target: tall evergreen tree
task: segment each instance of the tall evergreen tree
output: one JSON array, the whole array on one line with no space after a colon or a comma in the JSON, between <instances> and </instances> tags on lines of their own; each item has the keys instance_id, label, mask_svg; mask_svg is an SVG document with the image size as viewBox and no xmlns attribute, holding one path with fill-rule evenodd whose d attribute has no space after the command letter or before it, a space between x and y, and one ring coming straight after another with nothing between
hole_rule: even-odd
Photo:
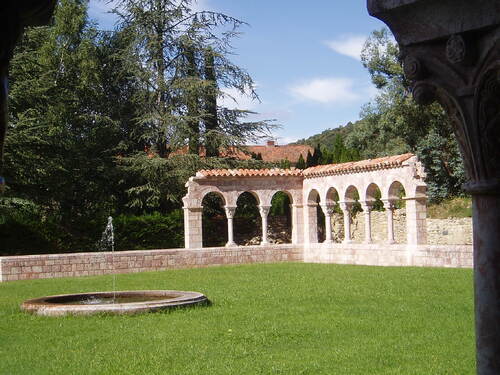
<instances>
[{"instance_id":1,"label":"tall evergreen tree","mask_svg":"<svg viewBox=\"0 0 500 375\"><path fill-rule=\"evenodd\" d=\"M243 22L223 14L215 12L193 12L190 0L121 0L115 11L121 17L120 30L132 35L130 47L123 50L123 59L130 61L131 69L143 86L143 91L137 100L143 110L138 119L139 123L147 124L148 131L143 136L155 147L160 156L166 156L170 150L189 144L190 151L194 153L198 141L209 145L209 155L215 155L219 146L226 147L243 144L248 141L257 141L273 127L269 121L243 122L250 112L243 109L230 109L219 106L216 100L228 96L227 88L234 89L253 98L257 98L252 80L248 73L228 60L231 50L230 42ZM219 32L228 25L229 31ZM204 78L199 80L202 71Z\"/></svg>"},{"instance_id":2,"label":"tall evergreen tree","mask_svg":"<svg viewBox=\"0 0 500 375\"><path fill-rule=\"evenodd\" d=\"M296 168L301 169L305 169L306 167L306 163L304 159L302 154L300 154L299 157L298 162L297 160Z\"/></svg>"}]
</instances>

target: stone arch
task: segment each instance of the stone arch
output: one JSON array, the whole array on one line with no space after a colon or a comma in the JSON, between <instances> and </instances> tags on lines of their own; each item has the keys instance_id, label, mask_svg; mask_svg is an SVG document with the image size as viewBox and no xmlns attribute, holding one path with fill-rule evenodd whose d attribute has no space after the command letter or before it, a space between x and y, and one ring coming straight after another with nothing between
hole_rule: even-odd
<instances>
[{"instance_id":1,"label":"stone arch","mask_svg":"<svg viewBox=\"0 0 500 375\"><path fill-rule=\"evenodd\" d=\"M262 224L261 217L259 210L260 200L260 196L254 191L248 191L237 192L236 207L234 219L234 240L239 246L250 245L256 245L260 244L261 237L261 228Z\"/></svg>"},{"instance_id":2,"label":"stone arch","mask_svg":"<svg viewBox=\"0 0 500 375\"><path fill-rule=\"evenodd\" d=\"M320 192L314 188L309 191L307 196L306 207L306 228L307 238L309 243L318 243L324 236L325 231L324 228L324 215L322 211L320 206L321 200Z\"/></svg>"},{"instance_id":3,"label":"stone arch","mask_svg":"<svg viewBox=\"0 0 500 375\"><path fill-rule=\"evenodd\" d=\"M326 193L326 197L325 202L327 205L334 204L335 204L340 200L340 196L337 189L334 187L329 187Z\"/></svg>"},{"instance_id":4,"label":"stone arch","mask_svg":"<svg viewBox=\"0 0 500 375\"><path fill-rule=\"evenodd\" d=\"M205 193L202 198L201 202L202 210L202 247L209 247L224 246L228 239L228 235L227 220L225 211L226 201L224 195L219 191L213 190Z\"/></svg>"},{"instance_id":5,"label":"stone arch","mask_svg":"<svg viewBox=\"0 0 500 375\"><path fill-rule=\"evenodd\" d=\"M272 242L277 243L292 243L292 237L293 226L292 219L292 210L293 198L291 193L285 190L278 190L273 193L270 202L269 220L268 222L269 228L265 228L273 234Z\"/></svg>"},{"instance_id":6,"label":"stone arch","mask_svg":"<svg viewBox=\"0 0 500 375\"><path fill-rule=\"evenodd\" d=\"M308 194L307 199L307 203L310 204L317 204L320 199L320 195L317 189L311 189Z\"/></svg>"},{"instance_id":7,"label":"stone arch","mask_svg":"<svg viewBox=\"0 0 500 375\"><path fill-rule=\"evenodd\" d=\"M387 191L387 199L391 201L396 201L403 197L406 197L407 192L405 188L404 184L397 180L394 180L390 185ZM402 190L404 193L404 195L401 195Z\"/></svg>"},{"instance_id":8,"label":"stone arch","mask_svg":"<svg viewBox=\"0 0 500 375\"><path fill-rule=\"evenodd\" d=\"M225 195L220 190L216 189L209 189L211 190L206 190L201 193L200 205L203 205L203 201L208 195L212 194L218 196L222 201L224 206L227 205L227 200Z\"/></svg>"},{"instance_id":9,"label":"stone arch","mask_svg":"<svg viewBox=\"0 0 500 375\"><path fill-rule=\"evenodd\" d=\"M236 196L236 204L239 198L240 200L241 195L246 194L246 193L252 195L255 199L257 203L257 205L260 205L262 200L260 195L258 192L251 190L248 190L244 191L239 191Z\"/></svg>"},{"instance_id":10,"label":"stone arch","mask_svg":"<svg viewBox=\"0 0 500 375\"><path fill-rule=\"evenodd\" d=\"M344 196L344 198L343 196L345 202L353 203L359 200L359 192L357 188L353 185L349 185L345 191Z\"/></svg>"},{"instance_id":11,"label":"stone arch","mask_svg":"<svg viewBox=\"0 0 500 375\"><path fill-rule=\"evenodd\" d=\"M387 200L385 206L388 215L392 215L394 217L391 219L393 228L391 230L393 231L392 240L389 235L389 242L402 243L408 243L407 238L409 232L407 216L406 203L405 199L407 196L407 191L404 184L398 180L394 180L389 186L387 193ZM391 224L388 221L388 231Z\"/></svg>"},{"instance_id":12,"label":"stone arch","mask_svg":"<svg viewBox=\"0 0 500 375\"><path fill-rule=\"evenodd\" d=\"M365 201L368 202L373 203L378 200L376 199L381 199L382 193L381 195L382 190L380 188L376 183L372 182L367 187L365 191Z\"/></svg>"}]
</instances>

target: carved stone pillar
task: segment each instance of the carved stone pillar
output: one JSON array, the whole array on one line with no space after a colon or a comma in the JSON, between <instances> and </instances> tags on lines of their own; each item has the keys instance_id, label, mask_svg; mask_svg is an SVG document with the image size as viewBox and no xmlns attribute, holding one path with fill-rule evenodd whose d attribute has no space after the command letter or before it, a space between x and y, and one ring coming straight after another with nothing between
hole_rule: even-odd
<instances>
[{"instance_id":1,"label":"carved stone pillar","mask_svg":"<svg viewBox=\"0 0 500 375\"><path fill-rule=\"evenodd\" d=\"M259 206L259 211L261 216L262 228L262 240L260 244L263 245L267 245L269 244L268 239L268 232L267 234L268 226L268 216L271 206Z\"/></svg>"},{"instance_id":2,"label":"carved stone pillar","mask_svg":"<svg viewBox=\"0 0 500 375\"><path fill-rule=\"evenodd\" d=\"M351 214L352 202L339 202L340 208L341 208L343 212L344 226L344 238L343 243L348 244L353 242L351 236Z\"/></svg>"},{"instance_id":3,"label":"carved stone pillar","mask_svg":"<svg viewBox=\"0 0 500 375\"><path fill-rule=\"evenodd\" d=\"M391 244L395 244L394 231L394 227L393 216L395 207L392 201L383 199L383 204L386 211L387 219L387 243Z\"/></svg>"},{"instance_id":4,"label":"carved stone pillar","mask_svg":"<svg viewBox=\"0 0 500 375\"><path fill-rule=\"evenodd\" d=\"M469 181L464 188L473 195L474 269L476 327L477 371L480 375L500 374L500 166L500 12L498 0L442 0L438 1L416 0L393 1L385 0L367 0L370 14L384 21L390 28L399 44L406 77L411 81L411 90L416 101L422 104L438 101L445 109L453 126L461 151Z\"/></svg>"},{"instance_id":5,"label":"carved stone pillar","mask_svg":"<svg viewBox=\"0 0 500 375\"><path fill-rule=\"evenodd\" d=\"M365 238L364 243L368 244L372 243L371 224L371 211L373 206L373 202L363 202L361 204L364 214L365 221L364 219L365 226L364 224L365 230Z\"/></svg>"},{"instance_id":6,"label":"carved stone pillar","mask_svg":"<svg viewBox=\"0 0 500 375\"><path fill-rule=\"evenodd\" d=\"M224 206L227 219L228 233L228 242L226 243L226 247L235 246L237 245L234 241L233 223L234 219L235 212L237 207L235 206Z\"/></svg>"},{"instance_id":7,"label":"carved stone pillar","mask_svg":"<svg viewBox=\"0 0 500 375\"><path fill-rule=\"evenodd\" d=\"M333 243L332 234L332 224L331 219L334 212L334 205L329 204L327 205L321 205L321 207L325 216L325 238L324 243Z\"/></svg>"}]
</instances>

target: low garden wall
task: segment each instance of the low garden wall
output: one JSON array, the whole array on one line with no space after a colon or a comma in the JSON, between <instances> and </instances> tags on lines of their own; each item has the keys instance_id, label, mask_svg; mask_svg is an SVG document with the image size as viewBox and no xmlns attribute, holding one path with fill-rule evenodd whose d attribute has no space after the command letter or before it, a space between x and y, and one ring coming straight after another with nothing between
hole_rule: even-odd
<instances>
[{"instance_id":1,"label":"low garden wall","mask_svg":"<svg viewBox=\"0 0 500 375\"><path fill-rule=\"evenodd\" d=\"M261 263L270 263L290 261L302 261L302 247L290 245L273 245L264 247L263 246L208 248L188 250L182 249L123 251L113 253L103 252L14 256L0 257L0 282L18 280L46 278L86 276L163 270L181 268L201 267L234 264Z\"/></svg>"},{"instance_id":2,"label":"low garden wall","mask_svg":"<svg viewBox=\"0 0 500 375\"><path fill-rule=\"evenodd\" d=\"M400 244L387 245L381 244L311 244L304 251L304 262L317 263L351 264L358 265L389 266L412 266L435 267L472 268L473 264L473 252L472 245L417 245L411 246Z\"/></svg>"}]
</instances>

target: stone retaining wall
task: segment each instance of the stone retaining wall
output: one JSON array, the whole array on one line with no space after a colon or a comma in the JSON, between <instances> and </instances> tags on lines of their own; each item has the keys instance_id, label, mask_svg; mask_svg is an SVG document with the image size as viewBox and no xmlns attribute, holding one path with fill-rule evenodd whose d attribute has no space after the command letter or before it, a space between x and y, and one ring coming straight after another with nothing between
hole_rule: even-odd
<instances>
[{"instance_id":1,"label":"stone retaining wall","mask_svg":"<svg viewBox=\"0 0 500 375\"><path fill-rule=\"evenodd\" d=\"M427 243L434 245L472 245L472 218L461 218L431 219L427 218ZM387 217L385 211L372 211L371 214L372 239L374 243L383 244L387 239ZM394 222L394 234L396 243L402 244L406 244L406 214L404 209L396 209L393 214ZM364 220L363 213L359 212L356 216L352 218L351 231L351 237L355 243L362 243L364 240ZM336 213L332 217L332 235L335 242L341 242L344 237L343 215Z\"/></svg>"},{"instance_id":2,"label":"stone retaining wall","mask_svg":"<svg viewBox=\"0 0 500 375\"><path fill-rule=\"evenodd\" d=\"M302 261L302 247L287 245L262 246L219 248L208 248L188 250L182 249L130 251L123 251L112 253L81 253L14 256L0 257L0 282L18 280L46 278L84 276L164 270L169 269L199 267L233 264L262 263L270 263L292 261Z\"/></svg>"}]
</instances>

